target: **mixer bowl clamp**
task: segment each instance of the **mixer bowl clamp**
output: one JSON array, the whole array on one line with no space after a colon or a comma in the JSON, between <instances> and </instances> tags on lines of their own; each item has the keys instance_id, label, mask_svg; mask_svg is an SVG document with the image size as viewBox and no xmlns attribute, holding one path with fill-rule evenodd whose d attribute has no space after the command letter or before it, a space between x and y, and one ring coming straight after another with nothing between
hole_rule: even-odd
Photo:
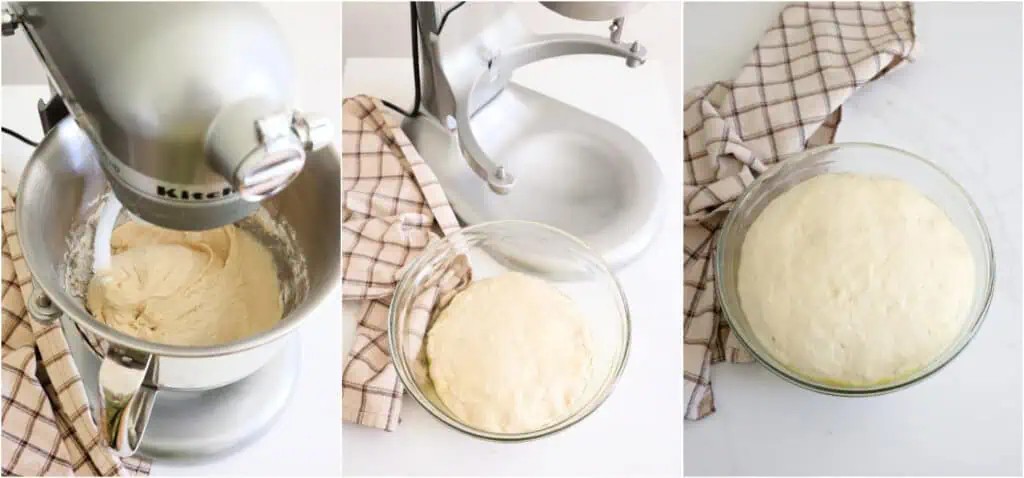
<instances>
[{"instance_id":1,"label":"mixer bowl clamp","mask_svg":"<svg viewBox=\"0 0 1024 478\"><path fill-rule=\"evenodd\" d=\"M155 388L144 386L144 381L154 379L156 363L151 354L106 343L99 374L100 396L98 402L100 436L119 457L129 457L137 452L150 417L157 392ZM45 326L55 325L59 327L62 312L46 294L40 285L33 283L32 293L26 305L32 320Z\"/></svg>"},{"instance_id":2,"label":"mixer bowl clamp","mask_svg":"<svg viewBox=\"0 0 1024 478\"><path fill-rule=\"evenodd\" d=\"M119 457L129 457L136 453L140 445L154 405L157 392L154 388L143 386L145 379L153 374L156 363L151 354L112 345L108 345L99 369L100 400L98 404L99 412L99 426L103 440Z\"/></svg>"}]
</instances>

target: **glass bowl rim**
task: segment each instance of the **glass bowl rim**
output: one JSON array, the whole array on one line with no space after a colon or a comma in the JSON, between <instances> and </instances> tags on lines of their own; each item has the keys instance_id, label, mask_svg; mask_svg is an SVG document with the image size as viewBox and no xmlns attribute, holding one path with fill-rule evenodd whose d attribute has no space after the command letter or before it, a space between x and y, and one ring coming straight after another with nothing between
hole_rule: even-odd
<instances>
[{"instance_id":1,"label":"glass bowl rim","mask_svg":"<svg viewBox=\"0 0 1024 478\"><path fill-rule=\"evenodd\" d=\"M632 328L632 318L627 296L618 278L605 261L582 240L571 234L553 226L537 222L524 220L498 220L484 222L461 228L428 244L411 262L399 280L389 302L387 328L389 356L401 383L418 404L437 420L466 435L490 441L507 443L530 441L556 434L580 422L591 415L604 404L614 391L625 370L631 350ZM623 308L621 319L623 330L621 354L614 359L607 382L598 393L566 418L539 429L520 433L509 433L489 432L471 427L438 409L431 400L426 397L414 380L411 372L400 357L397 333L398 314L395 302L408 288L412 287L411 272L422 268L424 262L441 248L451 243L452 239L492 227L505 224L542 229L564 237L580 247L599 268L605 277L610 279L615 286Z\"/></svg>"},{"instance_id":2,"label":"glass bowl rim","mask_svg":"<svg viewBox=\"0 0 1024 478\"><path fill-rule=\"evenodd\" d=\"M777 376L799 387L827 395L847 397L863 397L887 394L922 382L947 366L961 353L974 338L986 317L992 301L996 276L996 264L991 236L980 210L966 190L952 175L930 160L899 148L871 142L838 142L812 148L793 154L779 162L779 166L758 176L734 202L715 239L715 253L712 258L715 275L715 298L719 303L722 316L740 343L756 361ZM726 237L725 232L733 229L741 211L754 192L767 180L829 151L857 148L883 150L900 155L936 172L957 193L969 210L980 235L985 250L982 259L986 261L989 273L983 289L983 303L976 317L970 317L971 322L968 330L957 337L957 342L963 341L952 352L948 349L919 370L903 378L873 386L859 387L844 387L822 383L795 373L780 363L776 365L774 357L765 357L749 344L753 342L742 329L733 326L733 315L743 316L743 312L733 310L721 298L725 293L724 280L718 280L722 275L725 258L723 244Z\"/></svg>"}]
</instances>

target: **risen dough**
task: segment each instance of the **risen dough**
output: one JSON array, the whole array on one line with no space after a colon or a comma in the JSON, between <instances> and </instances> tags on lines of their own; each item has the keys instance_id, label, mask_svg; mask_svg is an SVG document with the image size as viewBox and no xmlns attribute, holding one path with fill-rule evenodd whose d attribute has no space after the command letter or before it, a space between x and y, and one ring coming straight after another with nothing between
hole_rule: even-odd
<instances>
[{"instance_id":1,"label":"risen dough","mask_svg":"<svg viewBox=\"0 0 1024 478\"><path fill-rule=\"evenodd\" d=\"M846 385L882 384L920 369L944 351L963 329L973 297L974 273L973 258L963 235L936 204L902 181L849 174L826 174L803 182L772 201L750 227L742 247L737 287L742 307L756 336L784 363L813 378Z\"/></svg>"},{"instance_id":2,"label":"risen dough","mask_svg":"<svg viewBox=\"0 0 1024 478\"><path fill-rule=\"evenodd\" d=\"M518 273L509 273L475 282L458 294L440 314L428 334L426 343L430 377L440 399L453 413L467 424L486 431L511 433L534 431L568 416L576 410L591 376L593 358L591 340L586 319L570 298L542 280Z\"/></svg>"},{"instance_id":3,"label":"risen dough","mask_svg":"<svg viewBox=\"0 0 1024 478\"><path fill-rule=\"evenodd\" d=\"M110 270L95 276L89 284L87 305L94 317L120 331L151 342L188 346L200 346L228 343L272 328L283 317L276 271L271 254L248 233L232 225L203 232L172 231L138 223L125 223L114 230L111 241L112 257Z\"/></svg>"}]
</instances>

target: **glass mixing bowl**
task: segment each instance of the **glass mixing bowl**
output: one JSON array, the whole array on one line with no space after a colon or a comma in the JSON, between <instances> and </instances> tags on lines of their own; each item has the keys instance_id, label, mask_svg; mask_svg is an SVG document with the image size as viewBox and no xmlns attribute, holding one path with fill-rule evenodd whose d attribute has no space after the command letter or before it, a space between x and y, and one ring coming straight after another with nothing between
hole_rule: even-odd
<instances>
[{"instance_id":1,"label":"glass mixing bowl","mask_svg":"<svg viewBox=\"0 0 1024 478\"><path fill-rule=\"evenodd\" d=\"M603 260L578 239L553 227L527 221L496 221L465 228L431 244L413 260L397 285L390 305L388 334L391 357L403 384L410 395L437 419L457 430L479 438L500 441L523 441L546 436L570 427L592 413L607 399L625 368L629 351L631 323L625 295L617 280ZM463 422L448 409L435 393L429 376L422 341L441 307L449 293L436 300L438 285L458 282L457 277L466 277L467 264L472 266L471 280L479 280L511 271L523 273L546 281L571 298L585 313L595 346L594 375L579 402L580 406L567 416L542 428L524 433L497 433L475 428ZM470 281L462 280L458 290Z\"/></svg>"},{"instance_id":2,"label":"glass mixing bowl","mask_svg":"<svg viewBox=\"0 0 1024 478\"><path fill-rule=\"evenodd\" d=\"M846 143L829 145L809 150L784 161L781 165L757 178L738 201L725 221L719 234L714 261L716 276L716 290L723 314L739 340L751 353L754 358L775 374L799 386L822 393L843 396L871 396L898 390L919 382L937 372L954 359L972 339L981 325L990 303L995 275L991 240L979 210L962 187L949 175L925 159L892 147L867 143ZM967 322L957 339L937 357L917 371L880 384L868 386L848 386L814 380L788 367L775 358L754 334L741 307L736 286L741 246L752 223L772 200L803 181L824 173L849 173L888 177L904 181L928 197L942 209L963 234L973 255L975 266L975 291Z\"/></svg>"}]
</instances>

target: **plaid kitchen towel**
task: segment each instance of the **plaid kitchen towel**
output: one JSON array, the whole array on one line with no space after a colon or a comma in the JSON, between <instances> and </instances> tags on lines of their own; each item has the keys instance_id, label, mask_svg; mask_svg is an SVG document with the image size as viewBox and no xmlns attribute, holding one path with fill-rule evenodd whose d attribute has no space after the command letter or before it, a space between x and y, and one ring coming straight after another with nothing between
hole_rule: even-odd
<instances>
[{"instance_id":1,"label":"plaid kitchen towel","mask_svg":"<svg viewBox=\"0 0 1024 478\"><path fill-rule=\"evenodd\" d=\"M354 344L343 371L343 419L347 422L393 431L398 424L403 388L388 354L387 315L391 294L407 264L437 236L435 228L444 234L458 230L459 224L436 178L391 115L386 114L380 99L357 95L343 101L343 217L342 256L343 301L359 301L359 321ZM433 295L415 308L426 316L444 296ZM420 317L420 330L425 330L427 317ZM458 284L448 284L444 289L450 291ZM420 344L412 344L417 350Z\"/></svg>"},{"instance_id":2,"label":"plaid kitchen towel","mask_svg":"<svg viewBox=\"0 0 1024 478\"><path fill-rule=\"evenodd\" d=\"M746 362L751 358L730 332L717 304L711 260L716 235L726 212L755 177L787 155L833 141L841 116L841 104L862 86L878 78L914 56L916 44L912 6L908 3L805 3L787 5L775 25L769 28L736 78L729 82L720 82L688 91L684 103L685 166L684 297L684 366L687 407L685 417L692 421L715 412L709 368L718 361Z\"/></svg>"},{"instance_id":3,"label":"plaid kitchen towel","mask_svg":"<svg viewBox=\"0 0 1024 478\"><path fill-rule=\"evenodd\" d=\"M15 199L4 186L2 193L2 275L3 279L2 358L2 471L4 476L79 476L148 475L151 465L147 460L133 459L119 460L101 441L99 431L89 408L85 389L59 323L42 325L30 319L26 306L32 287L31 277L22 254L15 219Z\"/></svg>"}]
</instances>

